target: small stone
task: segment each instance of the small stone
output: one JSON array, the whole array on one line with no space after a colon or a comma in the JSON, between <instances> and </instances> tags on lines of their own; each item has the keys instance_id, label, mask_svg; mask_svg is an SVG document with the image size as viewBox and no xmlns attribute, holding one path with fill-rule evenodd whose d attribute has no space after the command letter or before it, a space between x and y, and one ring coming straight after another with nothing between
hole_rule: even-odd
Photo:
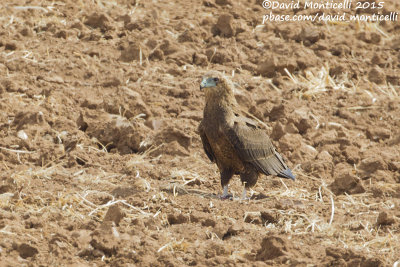
<instances>
[{"instance_id":1,"label":"small stone","mask_svg":"<svg viewBox=\"0 0 400 267\"><path fill-rule=\"evenodd\" d=\"M224 236L225 238L229 236L231 236L238 235L241 231L242 233L243 229L241 225L236 223L234 224L232 224L228 229Z\"/></svg>"},{"instance_id":2,"label":"small stone","mask_svg":"<svg viewBox=\"0 0 400 267\"><path fill-rule=\"evenodd\" d=\"M391 48L397 51L399 51L400 49L400 36L396 36L398 37L393 38L391 42ZM400 55L399 53L399 57L400 59Z\"/></svg>"},{"instance_id":3,"label":"small stone","mask_svg":"<svg viewBox=\"0 0 400 267\"><path fill-rule=\"evenodd\" d=\"M247 223L258 224L262 224L261 212L246 212L245 216L244 217L244 221Z\"/></svg>"},{"instance_id":4,"label":"small stone","mask_svg":"<svg viewBox=\"0 0 400 267\"><path fill-rule=\"evenodd\" d=\"M227 226L223 225L222 222L218 222L218 220L216 224L213 228L213 231L221 240L226 232ZM208 237L211 238L211 236Z\"/></svg>"},{"instance_id":5,"label":"small stone","mask_svg":"<svg viewBox=\"0 0 400 267\"><path fill-rule=\"evenodd\" d=\"M26 134L24 130L21 130L17 132L17 137L23 140L27 140L28 139L28 135Z\"/></svg>"},{"instance_id":6,"label":"small stone","mask_svg":"<svg viewBox=\"0 0 400 267\"><path fill-rule=\"evenodd\" d=\"M386 76L385 71L378 67L373 67L368 74L368 77L369 81L373 82L377 84L381 84L385 83L386 79Z\"/></svg>"},{"instance_id":7,"label":"small stone","mask_svg":"<svg viewBox=\"0 0 400 267\"><path fill-rule=\"evenodd\" d=\"M337 77L341 75L346 72L345 66L343 65L339 65L331 68L330 67L329 74L334 77L336 76Z\"/></svg>"},{"instance_id":8,"label":"small stone","mask_svg":"<svg viewBox=\"0 0 400 267\"><path fill-rule=\"evenodd\" d=\"M160 49L158 48L156 49L150 53L149 58L149 60L162 61L165 59L164 54L164 52Z\"/></svg>"},{"instance_id":9,"label":"small stone","mask_svg":"<svg viewBox=\"0 0 400 267\"><path fill-rule=\"evenodd\" d=\"M77 19L73 22L72 23L70 27L72 29L77 29L81 31L82 30L84 26L80 21L80 20Z\"/></svg>"},{"instance_id":10,"label":"small stone","mask_svg":"<svg viewBox=\"0 0 400 267\"><path fill-rule=\"evenodd\" d=\"M103 222L107 221L111 221L115 223L117 225L119 225L120 221L125 217L125 213L116 205L110 206L103 220Z\"/></svg>"},{"instance_id":11,"label":"small stone","mask_svg":"<svg viewBox=\"0 0 400 267\"><path fill-rule=\"evenodd\" d=\"M25 27L20 31L21 35L22 35L26 37L31 37L33 36L33 32L32 29L28 28L29 27Z\"/></svg>"},{"instance_id":12,"label":"small stone","mask_svg":"<svg viewBox=\"0 0 400 267\"><path fill-rule=\"evenodd\" d=\"M65 83L64 82L64 79L61 77L57 75L50 75L52 76L45 77L44 80L50 82L61 84Z\"/></svg>"},{"instance_id":13,"label":"small stone","mask_svg":"<svg viewBox=\"0 0 400 267\"><path fill-rule=\"evenodd\" d=\"M270 78L274 77L277 73L279 73L283 75L286 75L286 68L288 72L293 72L298 66L296 59L291 57L284 57L280 55L272 54L268 54L259 60L257 68L256 73Z\"/></svg>"},{"instance_id":14,"label":"small stone","mask_svg":"<svg viewBox=\"0 0 400 267\"><path fill-rule=\"evenodd\" d=\"M395 135L389 140L388 141L388 145L392 146L400 144L400 133L398 133L397 136Z\"/></svg>"},{"instance_id":15,"label":"small stone","mask_svg":"<svg viewBox=\"0 0 400 267\"><path fill-rule=\"evenodd\" d=\"M10 42L9 42L5 44L5 50L13 50L11 51L17 50L18 46L16 42L14 41Z\"/></svg>"},{"instance_id":16,"label":"small stone","mask_svg":"<svg viewBox=\"0 0 400 267\"><path fill-rule=\"evenodd\" d=\"M206 55L202 54L195 53L193 56L193 63L200 66L207 66L208 62L208 59Z\"/></svg>"},{"instance_id":17,"label":"small stone","mask_svg":"<svg viewBox=\"0 0 400 267\"><path fill-rule=\"evenodd\" d=\"M191 31L187 30L185 31L181 34L179 35L177 39L179 43L188 42L195 42L196 38L195 34Z\"/></svg>"},{"instance_id":18,"label":"small stone","mask_svg":"<svg viewBox=\"0 0 400 267\"><path fill-rule=\"evenodd\" d=\"M287 254L289 249L288 246L289 246L288 241L286 238L282 238L277 236L270 236L264 238L261 243L261 247L257 252L256 259L262 261L271 260L277 257L283 256Z\"/></svg>"},{"instance_id":19,"label":"small stone","mask_svg":"<svg viewBox=\"0 0 400 267\"><path fill-rule=\"evenodd\" d=\"M381 156L377 155L375 155L362 160L359 166L359 169L366 175L373 173L378 170L387 170L387 165L384 161Z\"/></svg>"},{"instance_id":20,"label":"small stone","mask_svg":"<svg viewBox=\"0 0 400 267\"><path fill-rule=\"evenodd\" d=\"M218 5L224 6L225 5L232 5L232 2L229 0L217 0L214 2Z\"/></svg>"},{"instance_id":21,"label":"small stone","mask_svg":"<svg viewBox=\"0 0 400 267\"><path fill-rule=\"evenodd\" d=\"M229 14L224 14L219 17L217 23L214 25L213 30L213 34L215 35L219 35L223 37L228 37L226 38L232 37L235 33L235 31L233 25L233 16Z\"/></svg>"},{"instance_id":22,"label":"small stone","mask_svg":"<svg viewBox=\"0 0 400 267\"><path fill-rule=\"evenodd\" d=\"M380 43L382 38L381 39L381 35L375 32L372 32L371 34L370 41L371 39L371 43L375 44L379 44Z\"/></svg>"},{"instance_id":23,"label":"small stone","mask_svg":"<svg viewBox=\"0 0 400 267\"><path fill-rule=\"evenodd\" d=\"M81 105L83 107L85 107L91 109L96 109L102 106L103 104L103 99L101 98L91 97L86 98L88 99L84 99Z\"/></svg>"},{"instance_id":24,"label":"small stone","mask_svg":"<svg viewBox=\"0 0 400 267\"><path fill-rule=\"evenodd\" d=\"M35 256L38 252L38 250L34 247L28 244L24 243L23 243L18 246L17 251L18 251L20 256L25 259L29 257L31 257Z\"/></svg>"},{"instance_id":25,"label":"small stone","mask_svg":"<svg viewBox=\"0 0 400 267\"><path fill-rule=\"evenodd\" d=\"M383 211L379 213L377 220L377 224L380 225L390 225L394 223L395 221L394 217L392 213L388 211Z\"/></svg>"},{"instance_id":26,"label":"small stone","mask_svg":"<svg viewBox=\"0 0 400 267\"><path fill-rule=\"evenodd\" d=\"M146 42L146 46L151 49L152 49L152 50L156 48L158 44L158 41L155 39L150 39Z\"/></svg>"},{"instance_id":27,"label":"small stone","mask_svg":"<svg viewBox=\"0 0 400 267\"><path fill-rule=\"evenodd\" d=\"M216 50L213 48L208 48L205 53L209 62L220 64L221 64L234 61L233 60L233 55L228 52L229 51L223 50Z\"/></svg>"},{"instance_id":28,"label":"small stone","mask_svg":"<svg viewBox=\"0 0 400 267\"><path fill-rule=\"evenodd\" d=\"M146 120L146 125L152 129L154 130L158 130L162 128L165 124L165 121L160 119L151 119L147 121Z\"/></svg>"},{"instance_id":29,"label":"small stone","mask_svg":"<svg viewBox=\"0 0 400 267\"><path fill-rule=\"evenodd\" d=\"M295 123L290 122L292 123L287 124L285 127L285 132L293 134L295 134L299 133L299 131L295 125L293 124Z\"/></svg>"},{"instance_id":30,"label":"small stone","mask_svg":"<svg viewBox=\"0 0 400 267\"><path fill-rule=\"evenodd\" d=\"M344 173L337 177L333 183L329 186L332 191L335 195L338 195L346 193L351 194L356 194L365 192L361 179L360 179L356 176L350 173Z\"/></svg>"},{"instance_id":31,"label":"small stone","mask_svg":"<svg viewBox=\"0 0 400 267\"><path fill-rule=\"evenodd\" d=\"M279 122L277 122L274 126L271 134L271 138L276 141L278 141L281 137L285 135L285 131L282 124Z\"/></svg>"},{"instance_id":32,"label":"small stone","mask_svg":"<svg viewBox=\"0 0 400 267\"><path fill-rule=\"evenodd\" d=\"M378 170L372 174L370 178L377 182L381 182L392 183L396 183L396 181L394 177L394 173L390 171L380 170Z\"/></svg>"},{"instance_id":33,"label":"small stone","mask_svg":"<svg viewBox=\"0 0 400 267\"><path fill-rule=\"evenodd\" d=\"M149 183L146 179L138 177L134 180L132 187L136 189L140 192L146 191L147 192L148 192L150 188L150 184Z\"/></svg>"},{"instance_id":34,"label":"small stone","mask_svg":"<svg viewBox=\"0 0 400 267\"><path fill-rule=\"evenodd\" d=\"M208 218L207 218L201 223L203 227L204 226L207 227L209 226L214 227L216 224L215 220Z\"/></svg>"},{"instance_id":35,"label":"small stone","mask_svg":"<svg viewBox=\"0 0 400 267\"><path fill-rule=\"evenodd\" d=\"M167 39L164 39L160 45L159 47L163 52L165 56L175 53L180 50L180 46L178 44Z\"/></svg>"},{"instance_id":36,"label":"small stone","mask_svg":"<svg viewBox=\"0 0 400 267\"><path fill-rule=\"evenodd\" d=\"M195 210L191 212L189 218L190 218L190 222L194 223L203 222L209 219L209 214L201 211L197 211ZM215 224L215 221L214 222Z\"/></svg>"},{"instance_id":37,"label":"small stone","mask_svg":"<svg viewBox=\"0 0 400 267\"><path fill-rule=\"evenodd\" d=\"M120 54L119 60L126 62L130 62L134 60L140 61L141 58L143 62L145 60L147 56L147 51L140 44L133 42L131 43L129 43L121 52L121 56Z\"/></svg>"},{"instance_id":38,"label":"small stone","mask_svg":"<svg viewBox=\"0 0 400 267\"><path fill-rule=\"evenodd\" d=\"M336 142L338 138L338 134L336 130L329 130L321 133L317 133L317 134L314 138L313 137L316 148L318 146L323 146L323 145L336 143Z\"/></svg>"},{"instance_id":39,"label":"small stone","mask_svg":"<svg viewBox=\"0 0 400 267\"><path fill-rule=\"evenodd\" d=\"M60 38L67 39L68 35L67 31L63 30L58 31L57 34L56 32L54 36L57 38Z\"/></svg>"},{"instance_id":40,"label":"small stone","mask_svg":"<svg viewBox=\"0 0 400 267\"><path fill-rule=\"evenodd\" d=\"M39 219L36 217L30 217L25 220L25 227L26 229L30 229L35 228L35 229L39 228L43 226Z\"/></svg>"},{"instance_id":41,"label":"small stone","mask_svg":"<svg viewBox=\"0 0 400 267\"><path fill-rule=\"evenodd\" d=\"M391 161L393 162L389 162L388 167L390 171L400 171L400 161Z\"/></svg>"},{"instance_id":42,"label":"small stone","mask_svg":"<svg viewBox=\"0 0 400 267\"><path fill-rule=\"evenodd\" d=\"M119 198L126 198L134 195L138 193L139 191L137 188L133 187L125 187L122 186L115 188L111 193L114 197ZM127 165L129 165L128 163Z\"/></svg>"},{"instance_id":43,"label":"small stone","mask_svg":"<svg viewBox=\"0 0 400 267\"><path fill-rule=\"evenodd\" d=\"M328 162L332 162L333 157L330 155L328 151L324 150L322 151L317 155L317 159L323 161Z\"/></svg>"},{"instance_id":44,"label":"small stone","mask_svg":"<svg viewBox=\"0 0 400 267\"><path fill-rule=\"evenodd\" d=\"M375 53L372 58L371 61L371 63L375 65L379 65L380 66L385 64L385 61L379 54Z\"/></svg>"},{"instance_id":45,"label":"small stone","mask_svg":"<svg viewBox=\"0 0 400 267\"><path fill-rule=\"evenodd\" d=\"M90 244L94 249L93 253L94 255L97 249L99 252L97 256L105 255L109 257L117 253L118 245L120 241L120 237L118 232L115 227L111 221L107 221L102 223L101 227L93 231L91 235L92 239L91 239Z\"/></svg>"},{"instance_id":46,"label":"small stone","mask_svg":"<svg viewBox=\"0 0 400 267\"><path fill-rule=\"evenodd\" d=\"M80 249L82 249L88 247L91 239L90 233L91 235L91 231L87 230L78 230L78 231L71 233L71 235L72 239L76 242L76 246Z\"/></svg>"},{"instance_id":47,"label":"small stone","mask_svg":"<svg viewBox=\"0 0 400 267\"><path fill-rule=\"evenodd\" d=\"M299 131L300 134L303 134L307 132L307 130L311 128L312 126L309 119L303 118L302 118L297 122L295 124L296 126ZM295 112L296 114L296 111Z\"/></svg>"},{"instance_id":48,"label":"small stone","mask_svg":"<svg viewBox=\"0 0 400 267\"><path fill-rule=\"evenodd\" d=\"M360 157L359 148L355 146L347 146L343 152L346 159L349 164L355 164L359 162L360 161Z\"/></svg>"},{"instance_id":49,"label":"small stone","mask_svg":"<svg viewBox=\"0 0 400 267\"><path fill-rule=\"evenodd\" d=\"M380 34L373 32L360 32L357 37L361 40L367 43L379 44L381 40L381 38Z\"/></svg>"},{"instance_id":50,"label":"small stone","mask_svg":"<svg viewBox=\"0 0 400 267\"><path fill-rule=\"evenodd\" d=\"M100 13L95 12L93 13L87 17L84 23L89 26L93 28L99 28L103 31L109 30L113 28L111 25L111 18L104 14L100 14Z\"/></svg>"},{"instance_id":51,"label":"small stone","mask_svg":"<svg viewBox=\"0 0 400 267\"><path fill-rule=\"evenodd\" d=\"M373 128L371 129L367 129L366 134L367 136L370 140L378 142L379 140L383 140L387 139L391 137L391 132L389 129L381 128Z\"/></svg>"},{"instance_id":52,"label":"small stone","mask_svg":"<svg viewBox=\"0 0 400 267\"><path fill-rule=\"evenodd\" d=\"M177 214L168 214L167 219L169 224L171 225L176 224L180 224L185 223L189 221L189 218L181 213Z\"/></svg>"},{"instance_id":53,"label":"small stone","mask_svg":"<svg viewBox=\"0 0 400 267\"><path fill-rule=\"evenodd\" d=\"M121 85L122 84L121 80L116 77L113 77L108 80L102 83L104 84L101 84L105 87L117 87Z\"/></svg>"},{"instance_id":54,"label":"small stone","mask_svg":"<svg viewBox=\"0 0 400 267\"><path fill-rule=\"evenodd\" d=\"M302 142L300 147L300 151L302 152L304 157L309 159L313 159L318 155L318 151L312 146L304 143Z\"/></svg>"},{"instance_id":55,"label":"small stone","mask_svg":"<svg viewBox=\"0 0 400 267\"><path fill-rule=\"evenodd\" d=\"M268 223L274 223L278 222L277 216L274 214L273 214L270 212L261 211L261 216L263 223L263 224Z\"/></svg>"},{"instance_id":56,"label":"small stone","mask_svg":"<svg viewBox=\"0 0 400 267\"><path fill-rule=\"evenodd\" d=\"M279 145L281 153L282 152L290 151L294 151L298 148L301 147L302 143L302 136L298 134L285 134L279 141Z\"/></svg>"},{"instance_id":57,"label":"small stone","mask_svg":"<svg viewBox=\"0 0 400 267\"><path fill-rule=\"evenodd\" d=\"M308 28L303 28L300 34L298 35L297 40L299 41L303 41L306 46L308 46L312 44L317 42L321 37L321 35L319 31L318 31L316 27L306 27Z\"/></svg>"}]
</instances>

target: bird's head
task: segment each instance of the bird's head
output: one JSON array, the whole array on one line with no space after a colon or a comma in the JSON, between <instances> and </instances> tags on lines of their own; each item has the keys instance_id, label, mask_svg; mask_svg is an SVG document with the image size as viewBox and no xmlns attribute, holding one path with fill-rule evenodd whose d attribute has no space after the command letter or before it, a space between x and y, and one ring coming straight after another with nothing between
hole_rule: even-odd
<instances>
[{"instance_id":1,"label":"bird's head","mask_svg":"<svg viewBox=\"0 0 400 267\"><path fill-rule=\"evenodd\" d=\"M219 77L210 77L204 76L202 79L200 86L200 90L203 90L205 88L209 88L216 87L218 84L220 80Z\"/></svg>"},{"instance_id":2,"label":"bird's head","mask_svg":"<svg viewBox=\"0 0 400 267\"><path fill-rule=\"evenodd\" d=\"M200 84L200 90L204 90L205 92L206 97L217 98L229 96L227 97L233 97L233 85L231 81L221 73L214 71L209 73L208 73L202 77L202 80Z\"/></svg>"}]
</instances>

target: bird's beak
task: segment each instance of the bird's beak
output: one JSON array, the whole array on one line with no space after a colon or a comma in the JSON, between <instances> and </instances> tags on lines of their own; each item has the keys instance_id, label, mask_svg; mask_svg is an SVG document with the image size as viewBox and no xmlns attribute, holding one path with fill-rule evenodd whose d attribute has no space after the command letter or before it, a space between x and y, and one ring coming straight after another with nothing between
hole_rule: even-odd
<instances>
[{"instance_id":1,"label":"bird's beak","mask_svg":"<svg viewBox=\"0 0 400 267\"><path fill-rule=\"evenodd\" d=\"M207 80L205 79L203 79L200 85L200 90L204 90L202 89L205 88L207 84Z\"/></svg>"}]
</instances>

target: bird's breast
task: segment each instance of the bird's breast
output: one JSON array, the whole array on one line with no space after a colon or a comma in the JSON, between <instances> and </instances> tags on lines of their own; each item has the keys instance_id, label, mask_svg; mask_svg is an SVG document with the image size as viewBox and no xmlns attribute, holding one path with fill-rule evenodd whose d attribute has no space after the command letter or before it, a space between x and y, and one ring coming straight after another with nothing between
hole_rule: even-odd
<instances>
[{"instance_id":1,"label":"bird's breast","mask_svg":"<svg viewBox=\"0 0 400 267\"><path fill-rule=\"evenodd\" d=\"M231 141L226 135L224 129L224 125L215 123L215 124L205 126L205 132L210 145L215 156L217 165L220 170L231 169L235 172L241 172L244 168L243 163L239 157Z\"/></svg>"}]
</instances>

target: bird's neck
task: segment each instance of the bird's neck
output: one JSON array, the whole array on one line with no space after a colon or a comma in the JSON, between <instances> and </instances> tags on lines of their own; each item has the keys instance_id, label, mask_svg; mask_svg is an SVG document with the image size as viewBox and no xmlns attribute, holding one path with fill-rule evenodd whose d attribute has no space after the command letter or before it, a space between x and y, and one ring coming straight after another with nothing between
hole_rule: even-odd
<instances>
[{"instance_id":1,"label":"bird's neck","mask_svg":"<svg viewBox=\"0 0 400 267\"><path fill-rule=\"evenodd\" d=\"M211 119L213 121L218 121L220 120L225 121L228 116L229 118L232 114L232 111L233 107L237 105L236 99L233 95L223 94L213 94L207 95L206 93L206 105L204 111L204 117L207 118Z\"/></svg>"},{"instance_id":2,"label":"bird's neck","mask_svg":"<svg viewBox=\"0 0 400 267\"><path fill-rule=\"evenodd\" d=\"M233 106L237 104L236 100L233 94L230 94L226 92L221 92L209 90L205 94L205 98L207 106L214 107L223 106L228 107Z\"/></svg>"}]
</instances>

